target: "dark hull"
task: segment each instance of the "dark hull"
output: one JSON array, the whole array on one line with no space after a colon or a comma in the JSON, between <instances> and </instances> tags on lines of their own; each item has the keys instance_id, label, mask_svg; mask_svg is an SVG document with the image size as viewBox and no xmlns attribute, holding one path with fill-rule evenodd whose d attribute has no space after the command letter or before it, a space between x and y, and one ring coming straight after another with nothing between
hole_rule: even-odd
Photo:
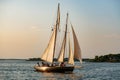
<instances>
[{"instance_id":1,"label":"dark hull","mask_svg":"<svg viewBox=\"0 0 120 80\"><path fill-rule=\"evenodd\" d=\"M67 66L63 67L57 66L49 66L51 67L43 66L35 66L33 67L37 70L35 71L46 72L59 72L59 73L72 72L74 70L74 66Z\"/></svg>"}]
</instances>

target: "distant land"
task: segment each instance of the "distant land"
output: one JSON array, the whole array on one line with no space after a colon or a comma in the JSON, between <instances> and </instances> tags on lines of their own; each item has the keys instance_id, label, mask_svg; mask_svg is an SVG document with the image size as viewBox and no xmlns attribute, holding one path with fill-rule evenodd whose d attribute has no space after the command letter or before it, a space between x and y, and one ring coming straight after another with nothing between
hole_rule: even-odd
<instances>
[{"instance_id":1,"label":"distant land","mask_svg":"<svg viewBox=\"0 0 120 80\"><path fill-rule=\"evenodd\" d=\"M92 59L86 58L81 59L85 62L120 62L120 53L116 54L111 54L98 56L94 56L96 57ZM0 59L1 60L19 60L32 61L43 61L39 58L30 58L28 59ZM68 61L68 58L63 59L66 61ZM54 61L57 61L57 58L54 58ZM80 61L76 59L75 59L75 61Z\"/></svg>"},{"instance_id":2,"label":"distant land","mask_svg":"<svg viewBox=\"0 0 120 80\"><path fill-rule=\"evenodd\" d=\"M0 59L1 60L28 60L26 59Z\"/></svg>"},{"instance_id":3,"label":"distant land","mask_svg":"<svg viewBox=\"0 0 120 80\"><path fill-rule=\"evenodd\" d=\"M96 62L120 62L120 53L116 54L111 54L100 56L95 56L95 58L91 61Z\"/></svg>"},{"instance_id":4,"label":"distant land","mask_svg":"<svg viewBox=\"0 0 120 80\"><path fill-rule=\"evenodd\" d=\"M95 58L93 59L86 58L84 59L81 59L86 62L120 62L120 53L116 54L111 54L99 56L95 56ZM30 58L26 61L43 61L39 58ZM66 61L69 59L67 58L63 59ZM54 60L55 61L57 61L56 57ZM78 61L76 58L75 61Z\"/></svg>"}]
</instances>

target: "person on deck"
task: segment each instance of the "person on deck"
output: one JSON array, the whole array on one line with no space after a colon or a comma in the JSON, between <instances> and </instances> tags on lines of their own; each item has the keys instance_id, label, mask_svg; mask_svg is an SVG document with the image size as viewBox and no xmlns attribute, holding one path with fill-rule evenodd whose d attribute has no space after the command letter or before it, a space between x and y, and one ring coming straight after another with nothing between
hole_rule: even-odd
<instances>
[{"instance_id":1,"label":"person on deck","mask_svg":"<svg viewBox=\"0 0 120 80\"><path fill-rule=\"evenodd\" d=\"M45 62L42 62L42 66L49 66L49 64Z\"/></svg>"},{"instance_id":2,"label":"person on deck","mask_svg":"<svg viewBox=\"0 0 120 80\"><path fill-rule=\"evenodd\" d=\"M65 65L65 63L63 62L59 65L62 67L66 66Z\"/></svg>"},{"instance_id":3,"label":"person on deck","mask_svg":"<svg viewBox=\"0 0 120 80\"><path fill-rule=\"evenodd\" d=\"M42 66L45 66L45 64L46 63L42 62Z\"/></svg>"},{"instance_id":4,"label":"person on deck","mask_svg":"<svg viewBox=\"0 0 120 80\"><path fill-rule=\"evenodd\" d=\"M39 62L37 62L38 66L40 66Z\"/></svg>"}]
</instances>

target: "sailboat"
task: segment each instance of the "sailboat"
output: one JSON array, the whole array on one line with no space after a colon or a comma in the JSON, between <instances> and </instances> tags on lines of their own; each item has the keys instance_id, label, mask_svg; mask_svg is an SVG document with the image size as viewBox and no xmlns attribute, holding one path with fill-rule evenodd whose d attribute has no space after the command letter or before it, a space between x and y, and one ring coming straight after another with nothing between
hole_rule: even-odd
<instances>
[{"instance_id":1,"label":"sailboat","mask_svg":"<svg viewBox=\"0 0 120 80\"><path fill-rule=\"evenodd\" d=\"M45 72L64 72L62 73L68 72L72 72L74 69L75 68L74 59L78 59L82 65L81 51L78 40L73 27L71 23L71 31L73 35L74 51L74 52L73 54L70 36L70 32L68 32L68 14L67 12L66 23L65 28L64 35L61 46L60 51L57 51L56 47L58 46L57 44L56 46L58 33L60 29L60 4L58 4L57 17L55 25L52 31L52 33L48 44L47 47L44 52L40 58L45 62L52 64L50 65L35 65L34 67L36 71ZM67 42L68 40L69 47L68 45L69 51L68 50L69 54L67 63L65 60L64 60L66 52L67 52L66 49L67 45L66 47ZM57 60L58 61L54 61L55 55L56 54L58 54L59 53ZM57 63L58 63L60 64L57 65L53 65ZM67 36L69 37L67 41Z\"/></svg>"}]
</instances>

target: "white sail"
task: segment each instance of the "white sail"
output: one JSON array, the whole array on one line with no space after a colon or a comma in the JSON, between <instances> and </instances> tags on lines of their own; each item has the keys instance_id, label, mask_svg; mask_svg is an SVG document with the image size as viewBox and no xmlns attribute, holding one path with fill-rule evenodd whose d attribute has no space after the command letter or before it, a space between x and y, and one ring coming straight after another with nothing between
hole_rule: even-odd
<instances>
[{"instance_id":1,"label":"white sail","mask_svg":"<svg viewBox=\"0 0 120 80\"><path fill-rule=\"evenodd\" d=\"M71 45L70 39L70 35L69 38L69 53L68 64L70 64L74 65L74 58Z\"/></svg>"},{"instance_id":2,"label":"white sail","mask_svg":"<svg viewBox=\"0 0 120 80\"><path fill-rule=\"evenodd\" d=\"M55 36L56 32L55 34L56 30L56 26L54 29L51 37L48 45L41 57L41 59L47 61L47 62L51 62L52 64L53 60L54 50L55 40Z\"/></svg>"},{"instance_id":3,"label":"white sail","mask_svg":"<svg viewBox=\"0 0 120 80\"><path fill-rule=\"evenodd\" d=\"M74 42L74 58L78 59L78 61L79 59L81 64L82 64L81 51L78 40L77 39L75 32L72 25L71 24L73 36Z\"/></svg>"},{"instance_id":4,"label":"white sail","mask_svg":"<svg viewBox=\"0 0 120 80\"><path fill-rule=\"evenodd\" d=\"M59 56L58 57L58 62L63 62L64 60L65 47L65 37L64 37L62 45Z\"/></svg>"}]
</instances>

